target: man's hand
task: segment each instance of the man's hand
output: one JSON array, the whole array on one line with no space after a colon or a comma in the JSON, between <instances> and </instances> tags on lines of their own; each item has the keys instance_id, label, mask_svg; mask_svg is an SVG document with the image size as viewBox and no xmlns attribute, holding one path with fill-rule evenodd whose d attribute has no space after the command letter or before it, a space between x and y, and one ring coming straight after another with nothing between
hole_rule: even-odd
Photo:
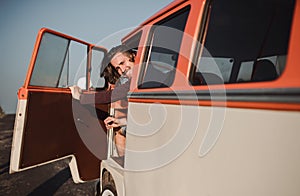
<instances>
[{"instance_id":1,"label":"man's hand","mask_svg":"<svg viewBox=\"0 0 300 196\"><path fill-rule=\"evenodd\" d=\"M74 86L69 87L71 91L72 95L73 98L77 100L80 100L80 95L82 92L82 91L79 86L74 85Z\"/></svg>"},{"instance_id":2,"label":"man's hand","mask_svg":"<svg viewBox=\"0 0 300 196\"><path fill-rule=\"evenodd\" d=\"M115 128L117 127L124 126L128 123L127 122L126 118L120 118L120 119L109 116L110 117L107 117L104 121L105 125L107 129Z\"/></svg>"}]
</instances>

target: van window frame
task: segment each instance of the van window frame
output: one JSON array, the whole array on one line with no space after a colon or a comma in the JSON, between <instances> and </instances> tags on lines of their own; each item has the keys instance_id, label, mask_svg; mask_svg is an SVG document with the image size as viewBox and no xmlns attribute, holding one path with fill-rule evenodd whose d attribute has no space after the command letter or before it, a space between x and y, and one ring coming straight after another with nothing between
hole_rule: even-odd
<instances>
[{"instance_id":1,"label":"van window frame","mask_svg":"<svg viewBox=\"0 0 300 196\"><path fill-rule=\"evenodd\" d=\"M147 41L146 40L145 52L142 59L142 64L140 69L140 73L138 79L138 88L141 89L146 89L170 87L173 83L175 78L176 70L178 62L178 58L180 54L181 47L185 29L186 29L188 20L190 14L191 6L187 5L174 13L161 20L160 20L154 24L153 25L149 31ZM169 49L162 49L166 51L169 50L172 52L177 53L177 55L173 54L170 59L174 60L174 61L173 65L169 66L161 65L162 69L171 73L168 76L169 80L167 81L160 82L156 80L148 80L151 82L145 82L145 78L148 71L151 55L154 54L152 50L153 48L153 40L155 35L156 29L171 20L178 16L185 17L185 21L183 25L184 25L183 29L181 30L176 29L175 31L181 31L182 33L180 38L179 45L177 45L178 49L178 51L173 51ZM170 28L171 30L171 27L167 26L166 29Z\"/></svg>"}]
</instances>

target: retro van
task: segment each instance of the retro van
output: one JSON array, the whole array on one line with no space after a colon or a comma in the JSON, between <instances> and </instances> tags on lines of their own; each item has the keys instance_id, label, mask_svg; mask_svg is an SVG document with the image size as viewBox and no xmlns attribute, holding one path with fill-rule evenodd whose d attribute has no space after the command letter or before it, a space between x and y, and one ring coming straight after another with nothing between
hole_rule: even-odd
<instances>
[{"instance_id":1,"label":"retro van","mask_svg":"<svg viewBox=\"0 0 300 196\"><path fill-rule=\"evenodd\" d=\"M99 78L103 56L107 53L107 49L43 27L39 32L25 81L18 93L18 101L11 156L10 173L20 171L57 160L69 158L73 180L78 183L101 178L99 186L102 195L152 196L157 195L265 195L276 196L300 194L300 25L300 0L176 0L155 14L123 38L121 42L136 51L136 56L128 99L125 156L118 156L114 142L114 130L106 130L103 119L119 109L104 103L83 103L73 99L69 87L73 85L81 86L83 93L94 95L106 89L106 80Z\"/></svg>"}]
</instances>

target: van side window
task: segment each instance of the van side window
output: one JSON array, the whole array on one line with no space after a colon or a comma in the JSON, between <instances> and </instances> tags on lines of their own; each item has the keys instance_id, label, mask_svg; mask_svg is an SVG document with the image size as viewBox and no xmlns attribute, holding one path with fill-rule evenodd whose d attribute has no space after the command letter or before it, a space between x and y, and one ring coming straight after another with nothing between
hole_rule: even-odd
<instances>
[{"instance_id":1,"label":"van side window","mask_svg":"<svg viewBox=\"0 0 300 196\"><path fill-rule=\"evenodd\" d=\"M123 44L124 44L136 52L137 52L140 41L142 35L142 31L139 32L134 35L129 39L124 42Z\"/></svg>"},{"instance_id":2,"label":"van side window","mask_svg":"<svg viewBox=\"0 0 300 196\"><path fill-rule=\"evenodd\" d=\"M144 63L139 81L139 88L155 88L166 87L170 86L173 82L175 74L177 62L183 35L187 20L189 14L190 6L188 6L183 9L173 14L161 21L155 24L152 28L149 36L144 59Z\"/></svg>"},{"instance_id":3,"label":"van side window","mask_svg":"<svg viewBox=\"0 0 300 196\"><path fill-rule=\"evenodd\" d=\"M97 47L93 47L91 51L91 63L90 80L90 85L91 89L101 89L105 87L105 81L104 77L98 77L100 76L101 68L100 62L101 62L104 56L104 55L103 51L99 50Z\"/></svg>"},{"instance_id":4,"label":"van side window","mask_svg":"<svg viewBox=\"0 0 300 196\"><path fill-rule=\"evenodd\" d=\"M294 0L260 0L244 1L236 0L222 1L212 0L206 8L206 15L201 24L202 31L199 36L199 46L194 59L190 75L190 81L192 85L200 85L228 83L259 82L275 80L281 75L284 69L286 60L291 24L295 2Z\"/></svg>"},{"instance_id":5,"label":"van side window","mask_svg":"<svg viewBox=\"0 0 300 196\"><path fill-rule=\"evenodd\" d=\"M37 56L35 62L29 85L32 86L36 86L54 88L67 88L70 86L77 85L86 90L90 87L95 88L100 88L104 87L104 81L99 80L99 62L101 62L104 55L104 50L94 46L91 50L91 55L92 57L90 62L91 66L91 80L88 87L87 71L89 50L90 50L88 45L48 32L45 32L42 37Z\"/></svg>"}]
</instances>

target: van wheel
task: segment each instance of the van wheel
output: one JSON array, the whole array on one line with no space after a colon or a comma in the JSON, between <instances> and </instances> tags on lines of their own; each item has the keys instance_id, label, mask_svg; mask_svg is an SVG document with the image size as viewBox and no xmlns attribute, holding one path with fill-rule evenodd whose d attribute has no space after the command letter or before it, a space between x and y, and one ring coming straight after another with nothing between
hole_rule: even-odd
<instances>
[{"instance_id":1,"label":"van wheel","mask_svg":"<svg viewBox=\"0 0 300 196\"><path fill-rule=\"evenodd\" d=\"M115 185L114 180L111 174L107 171L106 170L103 174L102 179L102 187L101 196L117 196L116 186Z\"/></svg>"},{"instance_id":2,"label":"van wheel","mask_svg":"<svg viewBox=\"0 0 300 196\"><path fill-rule=\"evenodd\" d=\"M103 187L103 192L102 190L101 196L117 196L117 193L115 187L114 187L110 185L105 185L107 186Z\"/></svg>"}]
</instances>

